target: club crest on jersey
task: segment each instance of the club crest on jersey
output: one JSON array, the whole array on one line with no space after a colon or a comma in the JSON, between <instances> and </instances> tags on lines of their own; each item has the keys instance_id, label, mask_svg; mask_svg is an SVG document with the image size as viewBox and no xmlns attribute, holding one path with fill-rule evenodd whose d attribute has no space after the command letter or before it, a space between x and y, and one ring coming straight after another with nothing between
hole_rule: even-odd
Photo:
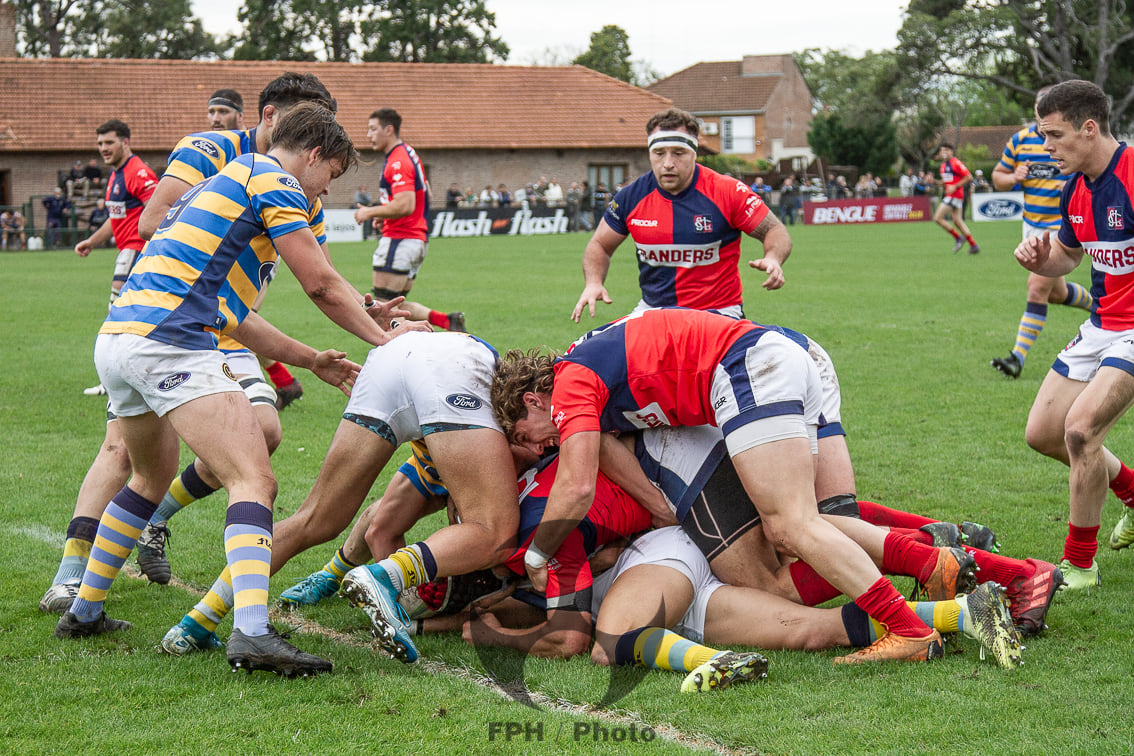
<instances>
[{"instance_id":1,"label":"club crest on jersey","mask_svg":"<svg viewBox=\"0 0 1134 756\"><path fill-rule=\"evenodd\" d=\"M695 231L702 233L713 233L713 224L711 216L699 215L694 217L693 222Z\"/></svg>"},{"instance_id":2,"label":"club crest on jersey","mask_svg":"<svg viewBox=\"0 0 1134 756\"><path fill-rule=\"evenodd\" d=\"M191 144L194 148L204 153L208 156L215 159L221 155L216 145L209 141L203 139L193 140Z\"/></svg>"},{"instance_id":3,"label":"club crest on jersey","mask_svg":"<svg viewBox=\"0 0 1134 756\"><path fill-rule=\"evenodd\" d=\"M1107 208L1107 220L1108 228L1115 230L1122 230L1124 226L1122 208L1119 206L1111 206Z\"/></svg>"},{"instance_id":4,"label":"club crest on jersey","mask_svg":"<svg viewBox=\"0 0 1134 756\"><path fill-rule=\"evenodd\" d=\"M476 410L481 408L483 403L477 397L466 394L452 394L446 397L445 401L456 409L465 410Z\"/></svg>"},{"instance_id":5,"label":"club crest on jersey","mask_svg":"<svg viewBox=\"0 0 1134 756\"><path fill-rule=\"evenodd\" d=\"M302 188L299 182L293 177L289 175L278 177L277 181L282 185L293 190L302 192Z\"/></svg>"},{"instance_id":6,"label":"club crest on jersey","mask_svg":"<svg viewBox=\"0 0 1134 756\"><path fill-rule=\"evenodd\" d=\"M157 386L157 390L165 392L176 388L186 382L191 376L191 372L180 372L168 376L161 381Z\"/></svg>"}]
</instances>

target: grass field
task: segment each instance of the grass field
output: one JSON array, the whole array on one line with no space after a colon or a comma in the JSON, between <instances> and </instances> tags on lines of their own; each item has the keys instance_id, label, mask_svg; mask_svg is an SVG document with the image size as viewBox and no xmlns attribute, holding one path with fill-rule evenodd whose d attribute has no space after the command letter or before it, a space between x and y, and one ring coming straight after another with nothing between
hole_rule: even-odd
<instances>
[{"instance_id":1,"label":"grass field","mask_svg":"<svg viewBox=\"0 0 1134 756\"><path fill-rule=\"evenodd\" d=\"M1100 548L1103 587L1092 594L1058 597L1044 635L1029 642L1023 668L1002 671L965 640L937 664L836 668L831 653L768 653L773 663L767 681L698 697L680 696L676 673L615 674L587 661L506 660L535 695L535 708L516 703L493 686L476 651L453 635L420 639L424 663L408 667L372 653L364 616L340 600L280 619L302 648L334 659L335 673L309 681L231 674L221 652L177 660L154 651L162 635L196 600L223 566L221 497L195 504L174 520L171 550L176 584L161 588L124 573L111 590L108 613L135 623L132 631L73 643L53 638L55 619L35 607L55 571L78 486L103 437L104 402L80 393L96 381L90 351L105 305L113 253L104 250L83 261L68 252L0 254L0 430L4 451L0 471L4 588L0 595L0 746L5 753L628 753L733 752L785 754L882 753L1134 753L1134 735L1125 715L1134 696L1130 656L1131 554ZM1006 380L988 366L989 358L1008 354L1024 302L1024 273L1010 256L1020 231L1016 223L974 224L982 255L951 255L951 239L930 223L848 227L792 227L795 246L784 290L764 293L757 272L744 271L749 316L802 330L823 344L837 363L843 389L843 414L862 498L953 521L970 518L994 527L1007 554L1058 560L1067 528L1067 470L1027 449L1022 434L1028 409L1049 363L1084 318L1082 311L1055 307L1019 381ZM562 348L586 329L567 319L581 286L582 235L434 241L415 298L443 311L465 310L471 329L500 349L544 345ZM294 512L308 492L344 406L343 396L300 370L306 397L282 413L284 439L272 462L280 483L276 519ZM337 346L361 363L367 348L325 320L285 272L273 285L263 314L288 332L319 348ZM593 324L622 315L637 302L635 265L628 245L616 254L609 286L615 300ZM334 262L360 290L368 286L370 245L335 244ZM335 544L297 556L271 583L274 596L325 562ZM1130 422L1122 421L1111 435L1110 446L1121 458L1134 459ZM492 722L537 728L508 741ZM1120 512L1112 496L1103 517L1103 541ZM595 711L610 686L621 695L611 707ZM383 489L400 456L377 481L375 496ZM606 727L608 740L596 742L590 732ZM657 737L642 743L644 726ZM749 259L759 245L745 241Z\"/></svg>"}]
</instances>

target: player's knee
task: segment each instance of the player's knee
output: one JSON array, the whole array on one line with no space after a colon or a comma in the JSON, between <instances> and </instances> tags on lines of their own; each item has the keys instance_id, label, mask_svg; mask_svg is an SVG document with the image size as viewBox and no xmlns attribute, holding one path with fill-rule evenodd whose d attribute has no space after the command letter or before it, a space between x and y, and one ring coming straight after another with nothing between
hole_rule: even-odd
<instances>
[{"instance_id":1,"label":"player's knee","mask_svg":"<svg viewBox=\"0 0 1134 756\"><path fill-rule=\"evenodd\" d=\"M1103 436L1097 432L1095 425L1088 420L1081 420L1076 418L1068 417L1065 430L1064 441L1068 454L1073 457L1098 451L1102 445Z\"/></svg>"}]
</instances>

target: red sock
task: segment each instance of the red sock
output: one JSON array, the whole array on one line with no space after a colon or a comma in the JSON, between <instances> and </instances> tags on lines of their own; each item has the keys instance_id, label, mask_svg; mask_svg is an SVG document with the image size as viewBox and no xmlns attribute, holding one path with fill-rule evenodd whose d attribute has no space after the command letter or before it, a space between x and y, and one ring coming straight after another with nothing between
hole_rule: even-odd
<instances>
[{"instance_id":1,"label":"red sock","mask_svg":"<svg viewBox=\"0 0 1134 756\"><path fill-rule=\"evenodd\" d=\"M1097 536L1100 528L1096 526L1091 528L1079 527L1069 523L1068 528L1069 532L1065 542L1064 557L1070 561L1072 565L1085 569L1089 569L1097 552Z\"/></svg>"},{"instance_id":2,"label":"red sock","mask_svg":"<svg viewBox=\"0 0 1134 756\"><path fill-rule=\"evenodd\" d=\"M936 565L939 552L937 548L926 545L891 530L884 539L882 573L911 576L923 583L928 579Z\"/></svg>"},{"instance_id":3,"label":"red sock","mask_svg":"<svg viewBox=\"0 0 1134 756\"><path fill-rule=\"evenodd\" d=\"M430 310L427 317L428 324L442 328L448 329L450 325L450 320L448 315L434 310Z\"/></svg>"},{"instance_id":4,"label":"red sock","mask_svg":"<svg viewBox=\"0 0 1134 756\"><path fill-rule=\"evenodd\" d=\"M890 532L905 536L922 544L929 546L933 546L933 535L919 529L915 529L896 527L890 527Z\"/></svg>"},{"instance_id":5,"label":"red sock","mask_svg":"<svg viewBox=\"0 0 1134 756\"><path fill-rule=\"evenodd\" d=\"M1029 578L1035 571L1035 566L1022 560L1005 557L997 554L967 547L963 547L965 551L974 557L978 569L976 575L978 584L993 581L1005 587L1018 577Z\"/></svg>"},{"instance_id":6,"label":"red sock","mask_svg":"<svg viewBox=\"0 0 1134 756\"><path fill-rule=\"evenodd\" d=\"M967 242L971 245L969 246L975 246L975 241L971 235L972 234L970 234L965 237Z\"/></svg>"},{"instance_id":7,"label":"red sock","mask_svg":"<svg viewBox=\"0 0 1134 756\"><path fill-rule=\"evenodd\" d=\"M1134 507L1134 469L1129 468L1124 464L1120 463L1120 469L1118 474L1109 484L1110 488L1125 506L1130 507Z\"/></svg>"},{"instance_id":8,"label":"red sock","mask_svg":"<svg viewBox=\"0 0 1134 756\"><path fill-rule=\"evenodd\" d=\"M880 577L865 593L855 599L855 603L872 617L887 627L888 630L902 636L916 638L926 638L933 632L908 606L895 587L884 577Z\"/></svg>"},{"instance_id":9,"label":"red sock","mask_svg":"<svg viewBox=\"0 0 1134 756\"><path fill-rule=\"evenodd\" d=\"M883 527L896 527L916 529L926 524L937 522L937 520L889 508L873 502L859 500L858 505L861 519L866 522Z\"/></svg>"},{"instance_id":10,"label":"red sock","mask_svg":"<svg viewBox=\"0 0 1134 756\"><path fill-rule=\"evenodd\" d=\"M808 563L798 560L789 564L789 574L800 597L801 603L807 606L815 606L840 595L840 591L823 578Z\"/></svg>"},{"instance_id":11,"label":"red sock","mask_svg":"<svg viewBox=\"0 0 1134 756\"><path fill-rule=\"evenodd\" d=\"M271 380L276 388L281 388L291 385L296 380L283 363L277 361L268 366L266 370Z\"/></svg>"},{"instance_id":12,"label":"red sock","mask_svg":"<svg viewBox=\"0 0 1134 756\"><path fill-rule=\"evenodd\" d=\"M961 239L960 234L952 229L947 229L948 233L956 240L957 240Z\"/></svg>"}]
</instances>

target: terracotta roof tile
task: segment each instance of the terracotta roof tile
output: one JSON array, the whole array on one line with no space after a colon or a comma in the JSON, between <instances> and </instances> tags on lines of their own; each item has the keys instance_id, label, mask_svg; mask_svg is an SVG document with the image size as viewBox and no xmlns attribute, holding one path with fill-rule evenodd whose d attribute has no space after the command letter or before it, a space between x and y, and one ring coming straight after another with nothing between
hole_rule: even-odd
<instances>
[{"instance_id":1,"label":"terracotta roof tile","mask_svg":"<svg viewBox=\"0 0 1134 756\"><path fill-rule=\"evenodd\" d=\"M776 86L783 80L782 74L769 74L741 76L742 61L701 62L650 85L650 91L672 100L680 107L693 113L735 112L763 112Z\"/></svg>"},{"instance_id":2,"label":"terracotta roof tile","mask_svg":"<svg viewBox=\"0 0 1134 756\"><path fill-rule=\"evenodd\" d=\"M671 105L669 99L581 67L529 67L477 64L323 63L0 58L0 79L5 95L0 108L0 123L10 128L12 138L0 138L0 151L67 151L90 148L96 126L112 117L130 123L135 149L169 149L185 134L202 130L207 97L218 88L234 88L244 96L248 126L255 124L258 93L266 83L286 70L309 71L317 75L339 102L339 118L360 148L364 145L367 116L379 106L395 107L405 120L401 135L418 149L517 149L638 147L644 145L644 124L653 113Z\"/></svg>"}]
</instances>

